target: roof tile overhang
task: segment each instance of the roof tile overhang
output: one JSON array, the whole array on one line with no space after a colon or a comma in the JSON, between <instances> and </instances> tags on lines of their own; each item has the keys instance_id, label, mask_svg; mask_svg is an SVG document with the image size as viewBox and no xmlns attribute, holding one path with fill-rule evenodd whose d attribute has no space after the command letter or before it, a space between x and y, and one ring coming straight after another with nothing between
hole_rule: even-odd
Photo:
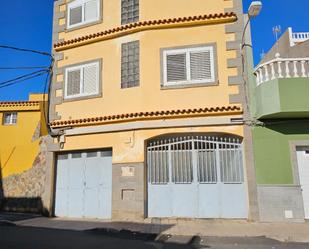
<instances>
[{"instance_id":1,"label":"roof tile overhang","mask_svg":"<svg viewBox=\"0 0 309 249\"><path fill-rule=\"evenodd\" d=\"M197 26L214 24L225 23L229 23L237 21L237 15L233 12L229 12L225 13L221 13L184 17L164 19L144 21L137 22L125 25L120 26L115 28L91 34L64 41L54 44L55 51L60 51L84 45L91 43L115 38L143 31L157 29L179 28L182 27Z\"/></svg>"},{"instance_id":2,"label":"roof tile overhang","mask_svg":"<svg viewBox=\"0 0 309 249\"><path fill-rule=\"evenodd\" d=\"M50 124L53 128L73 127L80 126L107 124L114 123L127 122L141 120L167 119L178 118L197 117L206 116L235 115L244 113L240 106L224 106L222 107L201 108L195 109L182 109L161 111L141 112L123 114L104 116L88 118L76 119L55 121Z\"/></svg>"},{"instance_id":3,"label":"roof tile overhang","mask_svg":"<svg viewBox=\"0 0 309 249\"><path fill-rule=\"evenodd\" d=\"M34 110L39 110L40 108L40 101L10 101L6 102L0 102L0 111L17 111Z\"/></svg>"}]
</instances>

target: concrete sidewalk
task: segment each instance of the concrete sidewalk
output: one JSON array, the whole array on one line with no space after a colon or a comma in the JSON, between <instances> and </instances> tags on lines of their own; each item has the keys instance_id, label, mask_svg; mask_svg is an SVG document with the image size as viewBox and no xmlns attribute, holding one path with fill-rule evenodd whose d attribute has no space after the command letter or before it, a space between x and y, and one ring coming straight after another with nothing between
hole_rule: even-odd
<instances>
[{"instance_id":1,"label":"concrete sidewalk","mask_svg":"<svg viewBox=\"0 0 309 249\"><path fill-rule=\"evenodd\" d=\"M127 230L144 233L191 236L197 235L201 236L222 237L254 237L263 236L281 241L296 242L309 242L309 222L301 223L252 223L245 221L226 220L190 219L146 219L140 222L132 221L87 220L83 219L48 218L45 217L31 217L33 218L20 219L16 219L12 221L15 225L24 226L60 229L81 231L107 229L116 230ZM0 220L4 218L0 213Z\"/></svg>"}]
</instances>

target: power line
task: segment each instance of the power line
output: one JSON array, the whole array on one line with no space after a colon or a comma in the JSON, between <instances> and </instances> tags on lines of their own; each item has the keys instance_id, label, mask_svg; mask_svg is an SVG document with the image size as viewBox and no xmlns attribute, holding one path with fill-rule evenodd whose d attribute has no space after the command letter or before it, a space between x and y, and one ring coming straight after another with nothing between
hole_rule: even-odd
<instances>
[{"instance_id":1,"label":"power line","mask_svg":"<svg viewBox=\"0 0 309 249\"><path fill-rule=\"evenodd\" d=\"M47 73L49 72L47 71L43 71L41 72L37 72L37 73L27 77L23 78L19 80L16 80L12 82L1 85L0 84L0 88L2 88L10 86L24 81L38 77Z\"/></svg>"},{"instance_id":2,"label":"power line","mask_svg":"<svg viewBox=\"0 0 309 249\"><path fill-rule=\"evenodd\" d=\"M0 86L4 84L11 83L9 82L14 82L15 80L19 80L35 74L41 72L47 72L47 70L46 69L42 69L40 70L26 74L25 74L21 76L19 76L10 80L5 81L1 82L0 81Z\"/></svg>"},{"instance_id":3,"label":"power line","mask_svg":"<svg viewBox=\"0 0 309 249\"><path fill-rule=\"evenodd\" d=\"M28 49L15 47L11 46L4 45L0 45L0 48L15 50L17 51L28 52L39 54L53 58L51 57L53 56L49 53L37 50Z\"/></svg>"},{"instance_id":4,"label":"power line","mask_svg":"<svg viewBox=\"0 0 309 249\"><path fill-rule=\"evenodd\" d=\"M38 69L48 69L48 67L46 66L35 66L31 67L0 67L0 70L17 70L15 69L20 70L18 69L23 70Z\"/></svg>"}]
</instances>

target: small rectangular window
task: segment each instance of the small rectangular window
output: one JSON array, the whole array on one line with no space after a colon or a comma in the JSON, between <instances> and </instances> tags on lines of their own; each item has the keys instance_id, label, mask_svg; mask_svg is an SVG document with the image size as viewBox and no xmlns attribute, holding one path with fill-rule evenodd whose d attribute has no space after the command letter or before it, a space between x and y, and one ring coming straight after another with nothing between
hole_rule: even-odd
<instances>
[{"instance_id":1,"label":"small rectangular window","mask_svg":"<svg viewBox=\"0 0 309 249\"><path fill-rule=\"evenodd\" d=\"M71 156L73 159L78 158L82 158L82 153L74 152L76 153L72 153Z\"/></svg>"},{"instance_id":2,"label":"small rectangular window","mask_svg":"<svg viewBox=\"0 0 309 249\"><path fill-rule=\"evenodd\" d=\"M59 154L58 156L58 160L67 160L68 158L68 154Z\"/></svg>"},{"instance_id":3,"label":"small rectangular window","mask_svg":"<svg viewBox=\"0 0 309 249\"><path fill-rule=\"evenodd\" d=\"M121 3L121 23L122 25L139 21L139 0L122 0Z\"/></svg>"},{"instance_id":4,"label":"small rectangular window","mask_svg":"<svg viewBox=\"0 0 309 249\"><path fill-rule=\"evenodd\" d=\"M99 62L96 62L87 64L79 66L71 67L66 69L66 74L65 87L66 89L65 94L65 98L70 98L94 95L99 93Z\"/></svg>"},{"instance_id":5,"label":"small rectangular window","mask_svg":"<svg viewBox=\"0 0 309 249\"><path fill-rule=\"evenodd\" d=\"M68 5L68 28L72 28L76 27L80 25L87 24L99 20L100 12L100 0L77 0L70 2Z\"/></svg>"},{"instance_id":6,"label":"small rectangular window","mask_svg":"<svg viewBox=\"0 0 309 249\"><path fill-rule=\"evenodd\" d=\"M96 152L87 152L87 156L86 157L88 158L97 157L98 153Z\"/></svg>"},{"instance_id":7,"label":"small rectangular window","mask_svg":"<svg viewBox=\"0 0 309 249\"><path fill-rule=\"evenodd\" d=\"M3 116L3 125L13 125L17 124L17 113L15 112L11 113L4 113Z\"/></svg>"},{"instance_id":8,"label":"small rectangular window","mask_svg":"<svg viewBox=\"0 0 309 249\"><path fill-rule=\"evenodd\" d=\"M199 47L182 49L164 50L163 53L163 86L198 84L211 83L215 82L215 74L214 51L214 46L205 46L203 47Z\"/></svg>"},{"instance_id":9,"label":"small rectangular window","mask_svg":"<svg viewBox=\"0 0 309 249\"><path fill-rule=\"evenodd\" d=\"M139 86L139 80L140 82L139 73L139 41L133 41L135 42L131 42L122 44L121 65L121 88L127 88Z\"/></svg>"}]
</instances>

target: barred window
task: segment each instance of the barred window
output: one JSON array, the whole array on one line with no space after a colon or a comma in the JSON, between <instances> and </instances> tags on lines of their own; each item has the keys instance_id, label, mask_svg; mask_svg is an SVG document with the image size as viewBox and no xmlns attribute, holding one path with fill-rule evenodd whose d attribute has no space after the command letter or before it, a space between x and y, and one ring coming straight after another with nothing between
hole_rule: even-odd
<instances>
[{"instance_id":1,"label":"barred window","mask_svg":"<svg viewBox=\"0 0 309 249\"><path fill-rule=\"evenodd\" d=\"M139 74L139 41L135 41L131 42L122 44L121 65L121 88L127 88L139 86L140 77Z\"/></svg>"},{"instance_id":2,"label":"barred window","mask_svg":"<svg viewBox=\"0 0 309 249\"><path fill-rule=\"evenodd\" d=\"M121 23L122 25L139 21L139 0L122 0L121 3Z\"/></svg>"}]
</instances>

